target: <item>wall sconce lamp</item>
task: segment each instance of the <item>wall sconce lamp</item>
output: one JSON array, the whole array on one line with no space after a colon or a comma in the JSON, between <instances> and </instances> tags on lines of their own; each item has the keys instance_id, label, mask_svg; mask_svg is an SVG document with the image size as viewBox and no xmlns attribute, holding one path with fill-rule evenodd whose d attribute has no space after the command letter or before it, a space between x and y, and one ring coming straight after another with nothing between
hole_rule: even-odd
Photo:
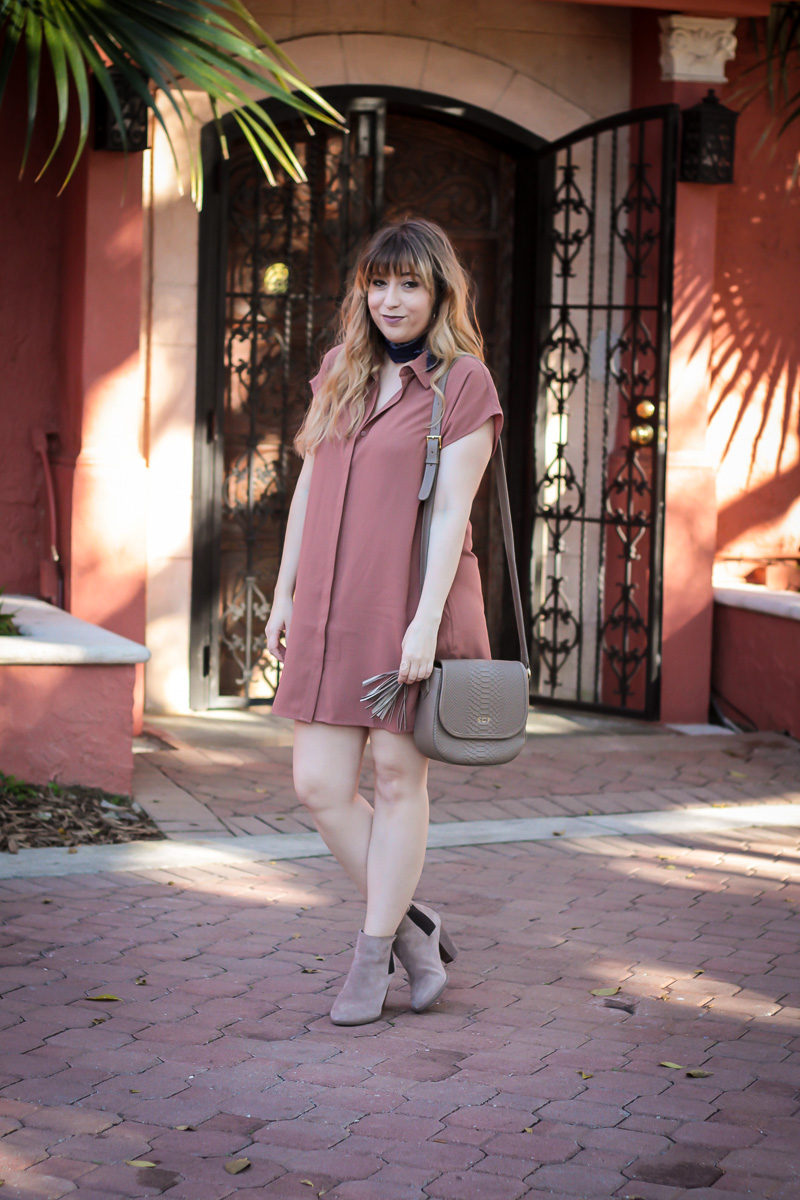
<instances>
[{"instance_id":1,"label":"wall sconce lamp","mask_svg":"<svg viewBox=\"0 0 800 1200\"><path fill-rule=\"evenodd\" d=\"M682 112L682 130L679 177L682 182L721 184L733 182L733 170L735 146L735 131L738 114L721 103L711 88L702 101Z\"/></svg>"},{"instance_id":2,"label":"wall sconce lamp","mask_svg":"<svg viewBox=\"0 0 800 1200\"><path fill-rule=\"evenodd\" d=\"M125 76L117 70L111 69L109 73L118 98L124 124L124 137L118 121L103 90L95 78L94 85L94 110L95 118L94 149L118 152L141 152L148 148L148 107L143 98L133 89Z\"/></svg>"}]
</instances>

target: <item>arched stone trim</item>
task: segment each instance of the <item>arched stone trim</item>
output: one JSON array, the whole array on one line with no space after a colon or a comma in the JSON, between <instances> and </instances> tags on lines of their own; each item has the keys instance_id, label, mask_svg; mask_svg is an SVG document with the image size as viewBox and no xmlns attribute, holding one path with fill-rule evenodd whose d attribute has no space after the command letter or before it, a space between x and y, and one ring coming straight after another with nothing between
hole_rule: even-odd
<instances>
[{"instance_id":1,"label":"arched stone trim","mask_svg":"<svg viewBox=\"0 0 800 1200\"><path fill-rule=\"evenodd\" d=\"M198 214L188 193L189 155L199 158L201 124L211 120L211 111L202 97L189 95L199 122L190 129L191 146L172 113L166 115L173 131L185 195L180 195L173 163L162 132L156 127L145 176L145 203L149 224L149 250L144 291L148 299L143 324L143 350L147 375L147 443L149 447L147 565L147 643L152 653L146 676L147 703L154 710L181 712L189 709L189 648L192 545L192 507L197 341ZM591 120L593 115L550 88L494 59L422 38L366 34L331 34L293 38L282 43L305 76L318 88L344 84L396 86L435 93L489 111L550 141Z\"/></svg>"},{"instance_id":2,"label":"arched stone trim","mask_svg":"<svg viewBox=\"0 0 800 1200\"><path fill-rule=\"evenodd\" d=\"M300 37L283 43L288 53L316 87L346 84L396 86L439 94L486 110L515 123L547 140L554 140L593 118L592 114L550 88L502 63L472 52L426 39L373 34L342 34Z\"/></svg>"}]
</instances>

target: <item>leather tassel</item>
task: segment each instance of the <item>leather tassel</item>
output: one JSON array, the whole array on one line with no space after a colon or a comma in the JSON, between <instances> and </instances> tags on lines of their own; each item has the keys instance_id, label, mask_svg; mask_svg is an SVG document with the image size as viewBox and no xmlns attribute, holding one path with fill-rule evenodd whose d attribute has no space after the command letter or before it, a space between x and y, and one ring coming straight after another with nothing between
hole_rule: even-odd
<instances>
[{"instance_id":1,"label":"leather tassel","mask_svg":"<svg viewBox=\"0 0 800 1200\"><path fill-rule=\"evenodd\" d=\"M361 682L363 687L368 688L373 685L361 698L361 702L369 706L371 714L381 720L392 720L399 705L398 722L398 729L403 732L406 728L406 705L408 686L399 682L398 671L394 670L371 677Z\"/></svg>"}]
</instances>

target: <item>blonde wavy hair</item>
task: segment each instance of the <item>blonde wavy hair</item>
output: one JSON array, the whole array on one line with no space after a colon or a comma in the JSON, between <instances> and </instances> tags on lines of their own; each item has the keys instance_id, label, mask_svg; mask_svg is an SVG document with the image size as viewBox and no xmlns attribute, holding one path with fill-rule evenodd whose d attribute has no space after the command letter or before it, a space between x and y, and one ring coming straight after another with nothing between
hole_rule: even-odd
<instances>
[{"instance_id":1,"label":"blonde wavy hair","mask_svg":"<svg viewBox=\"0 0 800 1200\"><path fill-rule=\"evenodd\" d=\"M419 280L434 298L432 318L427 333L427 348L437 362L430 379L436 392L442 397L438 382L460 354L470 354L483 361L483 341L476 322L471 282L445 232L438 225L423 219L407 219L380 229L362 251L340 313L340 351L316 393L294 443L299 454L313 453L324 440L351 437L365 416L367 394L386 356L385 341L370 315L367 298L371 280L377 276L410 274Z\"/></svg>"}]
</instances>

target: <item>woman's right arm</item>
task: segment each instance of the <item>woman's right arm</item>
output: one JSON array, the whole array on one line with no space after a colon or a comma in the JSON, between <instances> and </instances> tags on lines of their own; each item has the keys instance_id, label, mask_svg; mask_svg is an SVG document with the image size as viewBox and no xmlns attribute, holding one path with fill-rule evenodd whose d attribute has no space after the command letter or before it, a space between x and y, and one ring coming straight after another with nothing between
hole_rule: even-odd
<instances>
[{"instance_id":1,"label":"woman's right arm","mask_svg":"<svg viewBox=\"0 0 800 1200\"><path fill-rule=\"evenodd\" d=\"M307 453L299 475L290 507L281 561L266 632L267 649L272 656L283 662L285 657L285 643L288 638L293 606L293 598L314 459L313 455ZM281 636L285 641L281 645Z\"/></svg>"}]
</instances>

